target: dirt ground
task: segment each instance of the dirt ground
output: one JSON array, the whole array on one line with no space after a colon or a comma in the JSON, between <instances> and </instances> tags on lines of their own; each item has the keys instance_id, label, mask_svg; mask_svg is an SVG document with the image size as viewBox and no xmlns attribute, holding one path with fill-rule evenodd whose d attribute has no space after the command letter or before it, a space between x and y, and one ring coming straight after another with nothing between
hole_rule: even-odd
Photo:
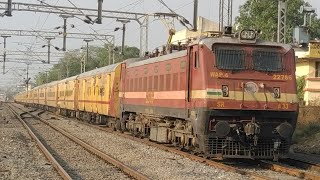
<instances>
[{"instance_id":1,"label":"dirt ground","mask_svg":"<svg viewBox=\"0 0 320 180\"><path fill-rule=\"evenodd\" d=\"M320 107L313 107L307 106L309 107L300 107L300 109L298 121L295 133L294 134L294 143L296 143L292 146L294 151L297 152L320 155Z\"/></svg>"}]
</instances>

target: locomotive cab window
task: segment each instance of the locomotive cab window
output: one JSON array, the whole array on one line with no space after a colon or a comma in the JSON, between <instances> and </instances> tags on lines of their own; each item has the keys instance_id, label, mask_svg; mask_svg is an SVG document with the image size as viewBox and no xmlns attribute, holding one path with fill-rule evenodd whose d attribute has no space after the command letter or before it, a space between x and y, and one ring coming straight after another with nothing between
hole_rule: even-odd
<instances>
[{"instance_id":1,"label":"locomotive cab window","mask_svg":"<svg viewBox=\"0 0 320 180\"><path fill-rule=\"evenodd\" d=\"M216 63L215 61L215 65L218 69L225 70L229 70L234 71L243 70L246 68L245 65L245 51L241 49L232 48L234 49L228 48L214 48L215 57Z\"/></svg>"},{"instance_id":2,"label":"locomotive cab window","mask_svg":"<svg viewBox=\"0 0 320 180\"><path fill-rule=\"evenodd\" d=\"M283 69L282 57L280 53L275 51L253 50L253 66L254 70L260 71L271 72L281 72Z\"/></svg>"}]
</instances>

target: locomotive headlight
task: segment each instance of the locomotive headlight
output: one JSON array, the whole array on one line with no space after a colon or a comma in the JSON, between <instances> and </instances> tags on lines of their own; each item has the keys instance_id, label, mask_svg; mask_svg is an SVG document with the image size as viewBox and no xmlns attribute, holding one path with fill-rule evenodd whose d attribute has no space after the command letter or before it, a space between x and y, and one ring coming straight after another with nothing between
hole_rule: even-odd
<instances>
[{"instance_id":1,"label":"locomotive headlight","mask_svg":"<svg viewBox=\"0 0 320 180\"><path fill-rule=\"evenodd\" d=\"M257 36L256 32L253 30L242 30L240 33L240 39L243 40L255 40Z\"/></svg>"},{"instance_id":2,"label":"locomotive headlight","mask_svg":"<svg viewBox=\"0 0 320 180\"><path fill-rule=\"evenodd\" d=\"M229 89L228 85L222 85L222 93L223 97L229 97Z\"/></svg>"},{"instance_id":3,"label":"locomotive headlight","mask_svg":"<svg viewBox=\"0 0 320 180\"><path fill-rule=\"evenodd\" d=\"M278 87L274 87L273 89L274 93L273 91L274 97L274 98L279 99L280 99L281 95L280 88Z\"/></svg>"}]
</instances>

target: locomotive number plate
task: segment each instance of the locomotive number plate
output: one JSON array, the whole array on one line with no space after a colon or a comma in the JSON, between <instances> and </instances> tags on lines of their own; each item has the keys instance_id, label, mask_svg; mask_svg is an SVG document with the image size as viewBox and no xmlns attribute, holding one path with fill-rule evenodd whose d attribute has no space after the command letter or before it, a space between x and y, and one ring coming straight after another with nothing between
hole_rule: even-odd
<instances>
[{"instance_id":1,"label":"locomotive number plate","mask_svg":"<svg viewBox=\"0 0 320 180\"><path fill-rule=\"evenodd\" d=\"M280 103L282 104L278 104L278 109L287 110L289 109L289 104L287 103Z\"/></svg>"},{"instance_id":2,"label":"locomotive number plate","mask_svg":"<svg viewBox=\"0 0 320 180\"><path fill-rule=\"evenodd\" d=\"M218 72L210 72L210 77L213 78L228 78L229 76L229 74L228 73Z\"/></svg>"},{"instance_id":3,"label":"locomotive number plate","mask_svg":"<svg viewBox=\"0 0 320 180\"><path fill-rule=\"evenodd\" d=\"M292 75L273 75L272 78L274 80L293 80Z\"/></svg>"},{"instance_id":4,"label":"locomotive number plate","mask_svg":"<svg viewBox=\"0 0 320 180\"><path fill-rule=\"evenodd\" d=\"M224 108L225 107L225 103L220 101L219 100L216 104L216 107L219 108Z\"/></svg>"}]
</instances>

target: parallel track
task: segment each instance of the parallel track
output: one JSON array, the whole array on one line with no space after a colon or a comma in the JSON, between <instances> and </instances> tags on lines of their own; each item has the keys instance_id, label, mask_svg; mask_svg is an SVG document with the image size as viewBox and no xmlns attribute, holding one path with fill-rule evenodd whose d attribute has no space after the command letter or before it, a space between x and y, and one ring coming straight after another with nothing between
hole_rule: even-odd
<instances>
[{"instance_id":1,"label":"parallel track","mask_svg":"<svg viewBox=\"0 0 320 180\"><path fill-rule=\"evenodd\" d=\"M318 180L320 179L320 165L315 163L308 162L303 160L299 160L291 158L284 160L279 163L267 161L261 161L262 166L275 171L280 172L286 173L290 175L298 177L303 179Z\"/></svg>"},{"instance_id":2,"label":"parallel track","mask_svg":"<svg viewBox=\"0 0 320 180\"><path fill-rule=\"evenodd\" d=\"M23 119L22 116L23 112L22 114L18 114L9 104L8 106L11 111L22 124L24 127L28 132L31 137L36 143L38 147L48 160L59 174L64 180L72 180L71 176L65 171L65 170L58 162L48 150L38 138L34 133Z\"/></svg>"},{"instance_id":3,"label":"parallel track","mask_svg":"<svg viewBox=\"0 0 320 180\"><path fill-rule=\"evenodd\" d=\"M45 124L49 126L63 135L82 147L92 154L96 155L96 156L120 169L127 174L132 177L138 180L146 180L150 179L146 176L126 165L114 158L106 154L94 147L88 144L60 128L46 121L40 117L22 109L16 106L13 108L17 108L24 112L24 113L19 114L12 108L14 107L8 106L11 110L17 117L28 130L29 133L31 133L36 142L41 144L37 145L42 148L44 153L50 162L54 164L54 166L63 179L71 179L70 175L65 171L62 167L54 158L32 131L30 127L28 127L27 122L26 124L21 116L21 114L28 114L34 118L39 120Z\"/></svg>"}]
</instances>

